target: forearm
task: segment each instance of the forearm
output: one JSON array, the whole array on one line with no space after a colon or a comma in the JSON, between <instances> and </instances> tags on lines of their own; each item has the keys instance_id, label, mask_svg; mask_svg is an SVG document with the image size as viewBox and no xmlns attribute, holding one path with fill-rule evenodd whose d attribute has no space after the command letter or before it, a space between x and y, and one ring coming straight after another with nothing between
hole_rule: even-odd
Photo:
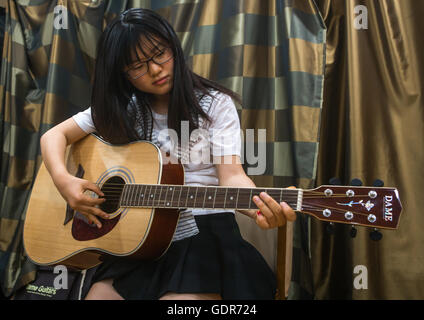
<instances>
[{"instance_id":1,"label":"forearm","mask_svg":"<svg viewBox=\"0 0 424 320\"><path fill-rule=\"evenodd\" d=\"M67 140L65 136L60 132L55 132L50 130L42 136L41 141L40 139L41 152L44 164L55 182L62 176L68 173L65 163L65 155L67 144Z\"/></svg>"}]
</instances>

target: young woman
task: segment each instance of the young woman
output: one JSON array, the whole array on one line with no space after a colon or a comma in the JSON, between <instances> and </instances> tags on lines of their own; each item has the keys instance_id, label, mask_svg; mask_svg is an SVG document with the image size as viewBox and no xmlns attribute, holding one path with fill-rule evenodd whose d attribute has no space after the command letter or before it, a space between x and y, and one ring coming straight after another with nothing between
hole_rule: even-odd
<instances>
[{"instance_id":1,"label":"young woman","mask_svg":"<svg viewBox=\"0 0 424 320\"><path fill-rule=\"evenodd\" d=\"M101 218L107 219L108 215L97 208L105 199L93 199L83 194L85 190L92 190L102 198L102 192L94 183L74 177L67 172L64 161L65 148L93 131L110 143L120 144L142 139L154 141L164 151L175 151L181 160L185 154L178 151L184 124L188 124L190 134L197 128L210 134L208 144L212 161L197 162L189 161L185 163L185 185L212 185L246 187L256 187L245 173L240 162L240 129L237 111L232 99L240 103L239 98L232 92L216 83L198 76L188 69L179 40L169 23L154 12L146 9L130 9L119 16L106 28L99 42L92 96L91 107L54 127L41 137L41 148L44 162L61 194L71 207L85 215L90 222L101 228ZM172 243L166 254L156 261L147 262L143 261L137 262L120 259L105 262L96 270L94 283L85 299L273 299L276 291L276 282L274 274L258 251L241 237L233 212L188 209L182 212ZM264 192L253 199L259 210L243 211L260 227L264 229L277 227L295 219L295 213L285 202L278 203ZM179 135L177 141L168 141L160 131L167 128L174 130ZM190 144L190 150L195 150L200 143L195 139Z\"/></svg>"}]
</instances>

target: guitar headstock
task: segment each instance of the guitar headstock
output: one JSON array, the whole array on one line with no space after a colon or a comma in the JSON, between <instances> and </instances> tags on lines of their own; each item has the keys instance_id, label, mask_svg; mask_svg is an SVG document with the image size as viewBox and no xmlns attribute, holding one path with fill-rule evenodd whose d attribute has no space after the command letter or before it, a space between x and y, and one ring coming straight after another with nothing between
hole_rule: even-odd
<instances>
[{"instance_id":1,"label":"guitar headstock","mask_svg":"<svg viewBox=\"0 0 424 320\"><path fill-rule=\"evenodd\" d=\"M302 212L314 216L320 220L338 223L342 223L354 225L359 225L376 228L391 229L397 229L402 208L397 189L393 188L379 187L338 186L331 185L324 185L314 189L303 191Z\"/></svg>"}]
</instances>

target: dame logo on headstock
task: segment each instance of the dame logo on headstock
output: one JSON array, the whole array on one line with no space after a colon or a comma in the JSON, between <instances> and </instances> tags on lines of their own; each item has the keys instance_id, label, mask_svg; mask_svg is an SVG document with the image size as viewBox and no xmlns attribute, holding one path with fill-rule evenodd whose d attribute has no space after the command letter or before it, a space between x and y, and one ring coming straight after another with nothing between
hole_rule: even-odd
<instances>
[{"instance_id":1,"label":"dame logo on headstock","mask_svg":"<svg viewBox=\"0 0 424 320\"><path fill-rule=\"evenodd\" d=\"M385 196L384 199L384 220L387 221L392 221L393 217L392 210L393 210L392 206L393 196Z\"/></svg>"}]
</instances>

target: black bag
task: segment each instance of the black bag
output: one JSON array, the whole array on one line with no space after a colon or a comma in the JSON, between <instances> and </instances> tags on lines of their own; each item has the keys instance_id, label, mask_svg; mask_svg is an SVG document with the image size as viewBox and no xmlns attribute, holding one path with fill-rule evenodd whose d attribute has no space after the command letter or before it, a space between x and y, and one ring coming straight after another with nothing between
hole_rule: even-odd
<instances>
[{"instance_id":1,"label":"black bag","mask_svg":"<svg viewBox=\"0 0 424 320\"><path fill-rule=\"evenodd\" d=\"M64 269L66 268L62 266L56 269L56 274L54 267L39 267L36 278L33 282L22 288L15 293L13 300L80 300L84 299L90 289L92 280L96 270L96 268L92 268L87 270L79 271Z\"/></svg>"}]
</instances>

